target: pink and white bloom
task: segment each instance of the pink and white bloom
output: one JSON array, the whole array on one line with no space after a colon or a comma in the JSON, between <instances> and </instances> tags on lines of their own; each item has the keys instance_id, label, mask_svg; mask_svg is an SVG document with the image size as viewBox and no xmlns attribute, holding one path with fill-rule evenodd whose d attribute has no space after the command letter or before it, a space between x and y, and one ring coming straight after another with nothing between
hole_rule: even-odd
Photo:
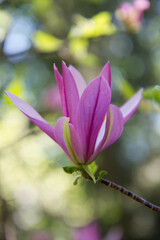
<instances>
[{"instance_id":1,"label":"pink and white bloom","mask_svg":"<svg viewBox=\"0 0 160 240\"><path fill-rule=\"evenodd\" d=\"M126 27L128 29L131 31L136 32L140 30L142 23L144 15L144 11L146 11L150 6L150 2L147 0L134 0L131 2L123 2L123 3L119 5L118 9L116 11L116 15L117 19L119 19Z\"/></svg>"},{"instance_id":2,"label":"pink and white bloom","mask_svg":"<svg viewBox=\"0 0 160 240\"><path fill-rule=\"evenodd\" d=\"M76 165L80 165L84 166L89 164L94 161L98 154L116 141L122 133L126 121L128 121L137 109L142 99L142 89L138 91L135 95L120 108L112 104L111 103L111 71L109 62L104 66L99 76L93 80L87 85L81 74L72 66L67 67L63 61L62 66L62 76L54 64L54 69L55 75L59 89L61 99L61 103L64 116L59 119L54 127L47 123L39 114L39 113L28 104L10 92L5 92L13 103L18 107L21 112L25 114L28 118L57 143L59 144L72 162Z\"/></svg>"}]
</instances>

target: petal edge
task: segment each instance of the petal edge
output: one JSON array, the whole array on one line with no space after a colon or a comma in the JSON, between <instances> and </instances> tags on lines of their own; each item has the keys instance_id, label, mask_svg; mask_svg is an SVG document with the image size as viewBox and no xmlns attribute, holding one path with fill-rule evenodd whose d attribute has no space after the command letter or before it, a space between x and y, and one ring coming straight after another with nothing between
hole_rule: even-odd
<instances>
[{"instance_id":1,"label":"petal edge","mask_svg":"<svg viewBox=\"0 0 160 240\"><path fill-rule=\"evenodd\" d=\"M124 122L124 123L128 121L132 116L135 112L139 106L141 102L142 98L142 95L143 89L140 89L136 94L120 107L121 112L123 116Z\"/></svg>"},{"instance_id":2,"label":"petal edge","mask_svg":"<svg viewBox=\"0 0 160 240\"><path fill-rule=\"evenodd\" d=\"M44 132L54 140L55 140L54 132L54 128L43 119L38 112L27 103L12 93L7 91L5 91L5 93L16 106L21 112L25 115L36 125Z\"/></svg>"}]
</instances>

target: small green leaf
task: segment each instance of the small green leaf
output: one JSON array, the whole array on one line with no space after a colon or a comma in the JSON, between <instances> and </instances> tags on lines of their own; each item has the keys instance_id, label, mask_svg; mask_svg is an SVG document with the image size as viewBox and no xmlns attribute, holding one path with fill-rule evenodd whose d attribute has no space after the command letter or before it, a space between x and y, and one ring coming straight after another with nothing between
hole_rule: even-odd
<instances>
[{"instance_id":1,"label":"small green leaf","mask_svg":"<svg viewBox=\"0 0 160 240\"><path fill-rule=\"evenodd\" d=\"M71 174L78 171L82 171L84 170L80 167L74 166L65 166L67 167L63 167L63 169L66 173Z\"/></svg>"},{"instance_id":2,"label":"small green leaf","mask_svg":"<svg viewBox=\"0 0 160 240\"><path fill-rule=\"evenodd\" d=\"M160 103L160 86L157 85L157 86L146 89L143 91L143 97L147 99L153 100L159 103Z\"/></svg>"},{"instance_id":3,"label":"small green leaf","mask_svg":"<svg viewBox=\"0 0 160 240\"><path fill-rule=\"evenodd\" d=\"M86 173L90 176L94 183L96 183L96 180L91 168L90 165L82 165L82 167Z\"/></svg>"},{"instance_id":4,"label":"small green leaf","mask_svg":"<svg viewBox=\"0 0 160 240\"><path fill-rule=\"evenodd\" d=\"M102 177L103 179L103 176L108 174L108 172L104 170L103 170L99 172L99 175L97 179L97 183Z\"/></svg>"},{"instance_id":5,"label":"small green leaf","mask_svg":"<svg viewBox=\"0 0 160 240\"><path fill-rule=\"evenodd\" d=\"M90 166L92 173L95 174L98 168L98 165L94 162L93 162L88 166Z\"/></svg>"},{"instance_id":6,"label":"small green leaf","mask_svg":"<svg viewBox=\"0 0 160 240\"><path fill-rule=\"evenodd\" d=\"M74 180L73 183L73 185L77 185L78 184L78 180L82 177L81 175L77 175Z\"/></svg>"}]
</instances>

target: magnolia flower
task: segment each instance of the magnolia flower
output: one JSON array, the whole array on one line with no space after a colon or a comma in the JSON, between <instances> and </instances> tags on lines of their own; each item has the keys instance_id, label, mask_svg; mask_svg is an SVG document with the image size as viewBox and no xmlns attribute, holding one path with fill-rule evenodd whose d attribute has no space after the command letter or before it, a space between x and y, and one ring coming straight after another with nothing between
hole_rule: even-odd
<instances>
[{"instance_id":1,"label":"magnolia flower","mask_svg":"<svg viewBox=\"0 0 160 240\"><path fill-rule=\"evenodd\" d=\"M150 2L147 0L134 0L130 3L131 2L123 2L123 3L119 5L118 9L116 11L116 16L119 20L123 22L123 23L126 27L126 28L130 30L130 31L137 32L139 31L141 27L144 14L144 10L145 12L150 6Z\"/></svg>"},{"instance_id":2,"label":"magnolia flower","mask_svg":"<svg viewBox=\"0 0 160 240\"><path fill-rule=\"evenodd\" d=\"M25 102L10 92L5 92L13 103L17 106L22 113L23 113L44 132L60 145L71 161L76 165L85 167L89 164L94 161L98 154L116 141L122 133L125 122L129 120L140 104L142 97L142 89L138 91L135 95L120 108L119 108L112 104L110 104L111 100L111 71L109 62L104 66L99 76L93 80L87 85L81 74L72 66L67 67L63 61L62 66L62 77L60 74L56 66L54 64L54 69L55 75L59 89L61 99L61 103L64 116L59 119L54 127L47 123L37 112L37 111Z\"/></svg>"}]
</instances>

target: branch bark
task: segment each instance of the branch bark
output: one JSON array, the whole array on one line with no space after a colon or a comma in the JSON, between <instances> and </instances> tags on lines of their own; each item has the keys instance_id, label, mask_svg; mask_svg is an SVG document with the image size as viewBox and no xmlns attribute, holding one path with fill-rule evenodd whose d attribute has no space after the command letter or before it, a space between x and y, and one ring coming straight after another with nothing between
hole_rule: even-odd
<instances>
[{"instance_id":1,"label":"branch bark","mask_svg":"<svg viewBox=\"0 0 160 240\"><path fill-rule=\"evenodd\" d=\"M108 187L112 188L119 191L130 198L142 204L147 207L156 212L159 212L160 214L160 207L151 203L144 199L140 197L134 193L123 187L117 184L106 179L101 178L98 182L103 184ZM85 175L82 176L93 181L90 177Z\"/></svg>"}]
</instances>

